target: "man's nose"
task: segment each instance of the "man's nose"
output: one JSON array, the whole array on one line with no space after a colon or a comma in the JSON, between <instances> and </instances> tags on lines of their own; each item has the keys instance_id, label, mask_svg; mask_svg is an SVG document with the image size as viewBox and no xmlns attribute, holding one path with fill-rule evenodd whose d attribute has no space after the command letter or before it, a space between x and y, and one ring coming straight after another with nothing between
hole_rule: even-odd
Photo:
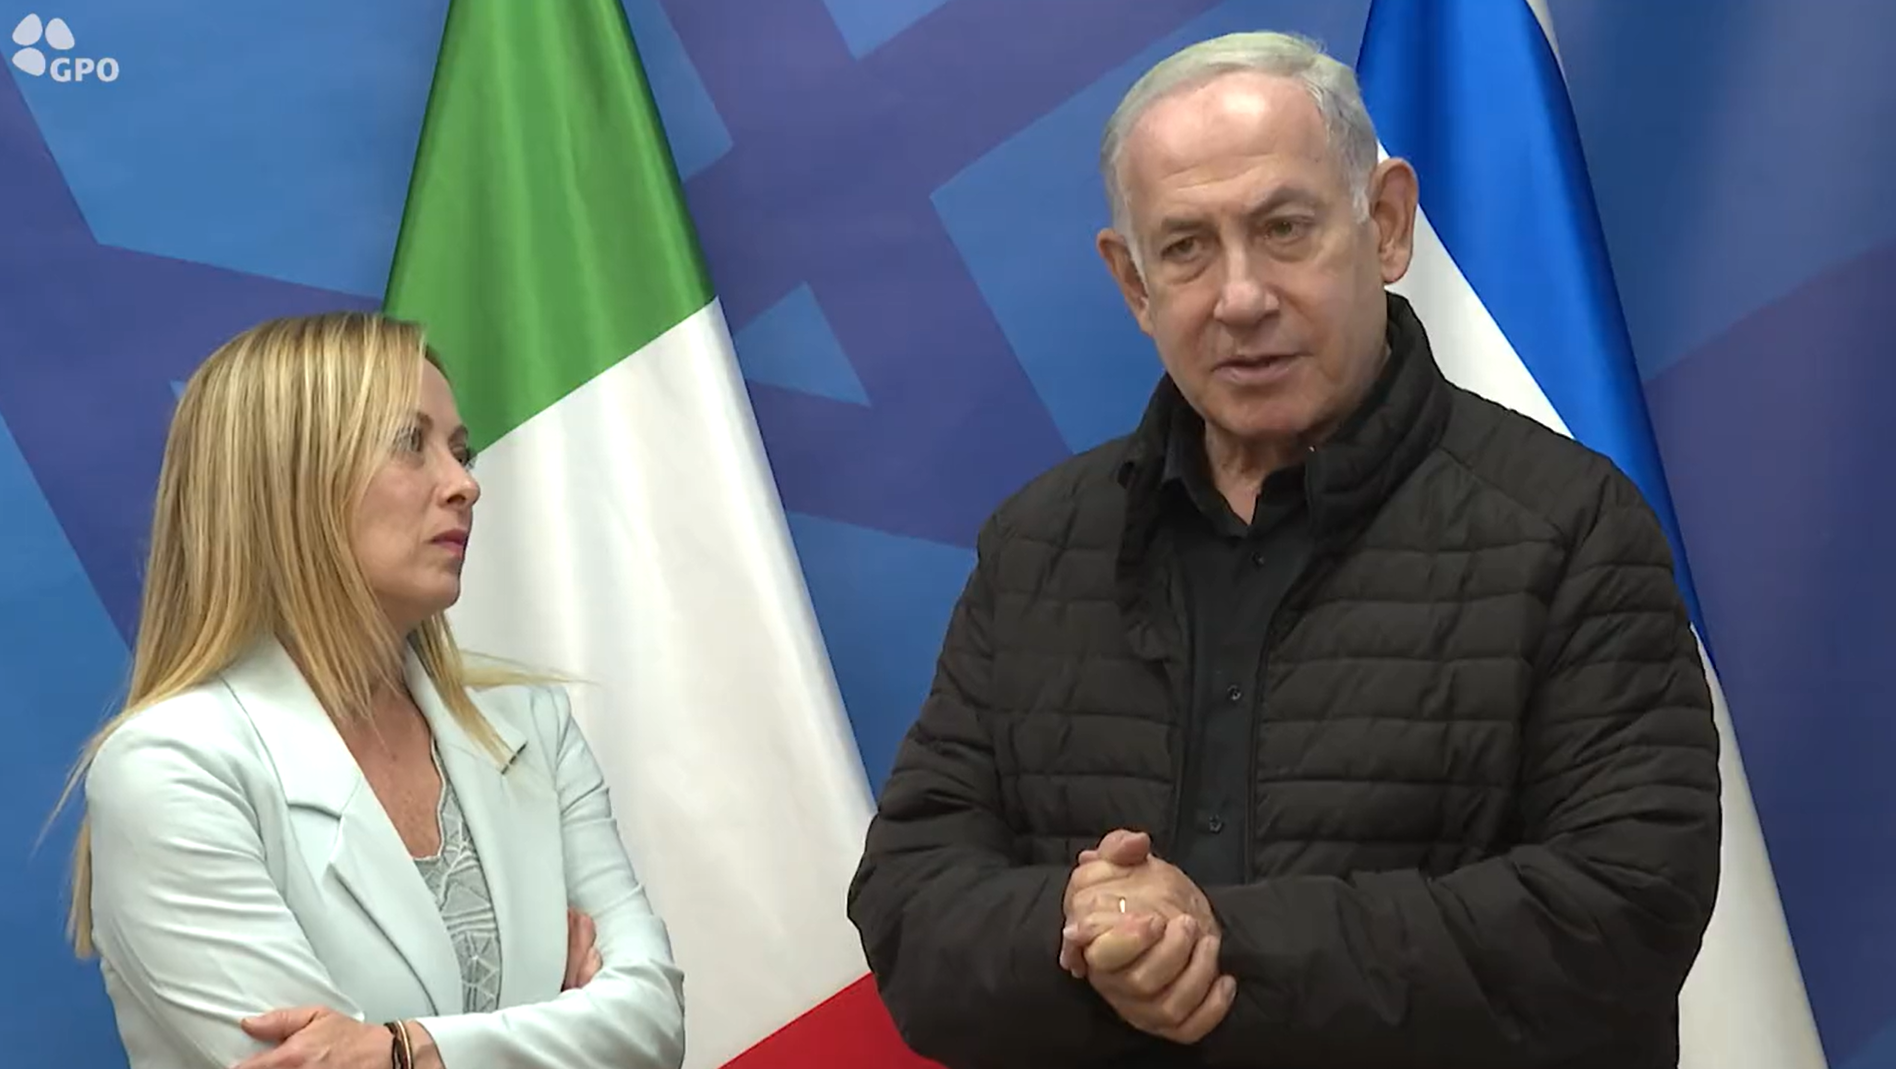
<instances>
[{"instance_id":1,"label":"man's nose","mask_svg":"<svg viewBox=\"0 0 1896 1069\"><path fill-rule=\"evenodd\" d=\"M1213 314L1219 321L1233 326L1248 326L1270 315L1277 306L1276 290L1269 276L1269 265L1260 258L1243 251L1235 251L1227 255L1218 301Z\"/></svg>"}]
</instances>

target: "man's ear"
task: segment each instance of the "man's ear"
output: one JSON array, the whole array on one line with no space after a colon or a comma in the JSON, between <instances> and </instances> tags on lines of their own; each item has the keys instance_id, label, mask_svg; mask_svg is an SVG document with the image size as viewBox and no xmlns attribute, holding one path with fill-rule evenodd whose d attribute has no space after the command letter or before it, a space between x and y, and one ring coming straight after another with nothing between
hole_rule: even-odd
<instances>
[{"instance_id":1,"label":"man's ear","mask_svg":"<svg viewBox=\"0 0 1896 1069\"><path fill-rule=\"evenodd\" d=\"M1100 231L1096 240L1097 249L1120 290L1125 301L1140 329L1150 337L1152 333L1149 312L1149 295L1144 281L1138 268L1135 264L1126 240L1118 231L1108 228Z\"/></svg>"},{"instance_id":2,"label":"man's ear","mask_svg":"<svg viewBox=\"0 0 1896 1069\"><path fill-rule=\"evenodd\" d=\"M1416 172L1406 160L1391 156L1381 162L1371 174L1368 185L1369 213L1377 232L1377 249L1384 285L1393 284L1406 275L1413 255L1414 225L1419 193Z\"/></svg>"}]
</instances>

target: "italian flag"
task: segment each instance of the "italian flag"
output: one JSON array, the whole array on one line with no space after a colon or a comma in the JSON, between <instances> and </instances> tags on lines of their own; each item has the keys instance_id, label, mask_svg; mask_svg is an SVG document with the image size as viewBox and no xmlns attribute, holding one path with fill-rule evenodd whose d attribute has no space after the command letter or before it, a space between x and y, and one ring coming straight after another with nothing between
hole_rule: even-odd
<instances>
[{"instance_id":1,"label":"italian flag","mask_svg":"<svg viewBox=\"0 0 1896 1069\"><path fill-rule=\"evenodd\" d=\"M879 1003L843 906L872 804L722 317L624 14L616 0L452 0L386 300L389 313L421 322L446 366L476 443L483 494L454 624L466 647L571 675L575 713L605 772L629 855L669 928L687 982L688 1066L884 1068L921 1063L906 1053Z\"/></svg>"}]
</instances>

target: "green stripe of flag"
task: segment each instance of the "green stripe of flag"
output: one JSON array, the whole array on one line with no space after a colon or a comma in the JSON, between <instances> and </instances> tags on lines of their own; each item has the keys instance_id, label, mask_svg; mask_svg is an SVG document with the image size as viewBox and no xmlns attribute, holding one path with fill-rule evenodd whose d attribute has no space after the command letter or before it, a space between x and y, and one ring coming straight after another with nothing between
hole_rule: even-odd
<instances>
[{"instance_id":1,"label":"green stripe of flag","mask_svg":"<svg viewBox=\"0 0 1896 1069\"><path fill-rule=\"evenodd\" d=\"M489 444L709 303L712 292L661 124L618 0L451 0L385 303L389 314L422 322L448 370L477 448Z\"/></svg>"}]
</instances>

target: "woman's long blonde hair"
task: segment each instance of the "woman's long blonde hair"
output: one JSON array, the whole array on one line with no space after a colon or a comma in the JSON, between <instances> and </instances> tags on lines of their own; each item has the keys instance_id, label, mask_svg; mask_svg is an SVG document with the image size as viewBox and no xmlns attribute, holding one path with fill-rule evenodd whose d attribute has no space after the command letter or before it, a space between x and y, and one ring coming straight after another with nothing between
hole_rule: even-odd
<instances>
[{"instance_id":1,"label":"woman's long blonde hair","mask_svg":"<svg viewBox=\"0 0 1896 1069\"><path fill-rule=\"evenodd\" d=\"M499 752L499 739L468 696L468 686L507 681L499 675L473 683L445 619L437 614L407 636L395 635L356 560L349 533L363 490L417 410L422 363L435 361L418 326L368 313L343 312L272 320L245 331L213 352L187 381L170 426L161 467L128 693L123 706L86 744L61 797L62 807L81 782L104 741L137 711L210 681L264 637L274 637L291 650L316 698L339 725L366 720L375 688L401 684L400 643L408 642L455 718L475 739ZM69 934L80 957L92 955L90 829L82 819L74 855Z\"/></svg>"}]
</instances>

